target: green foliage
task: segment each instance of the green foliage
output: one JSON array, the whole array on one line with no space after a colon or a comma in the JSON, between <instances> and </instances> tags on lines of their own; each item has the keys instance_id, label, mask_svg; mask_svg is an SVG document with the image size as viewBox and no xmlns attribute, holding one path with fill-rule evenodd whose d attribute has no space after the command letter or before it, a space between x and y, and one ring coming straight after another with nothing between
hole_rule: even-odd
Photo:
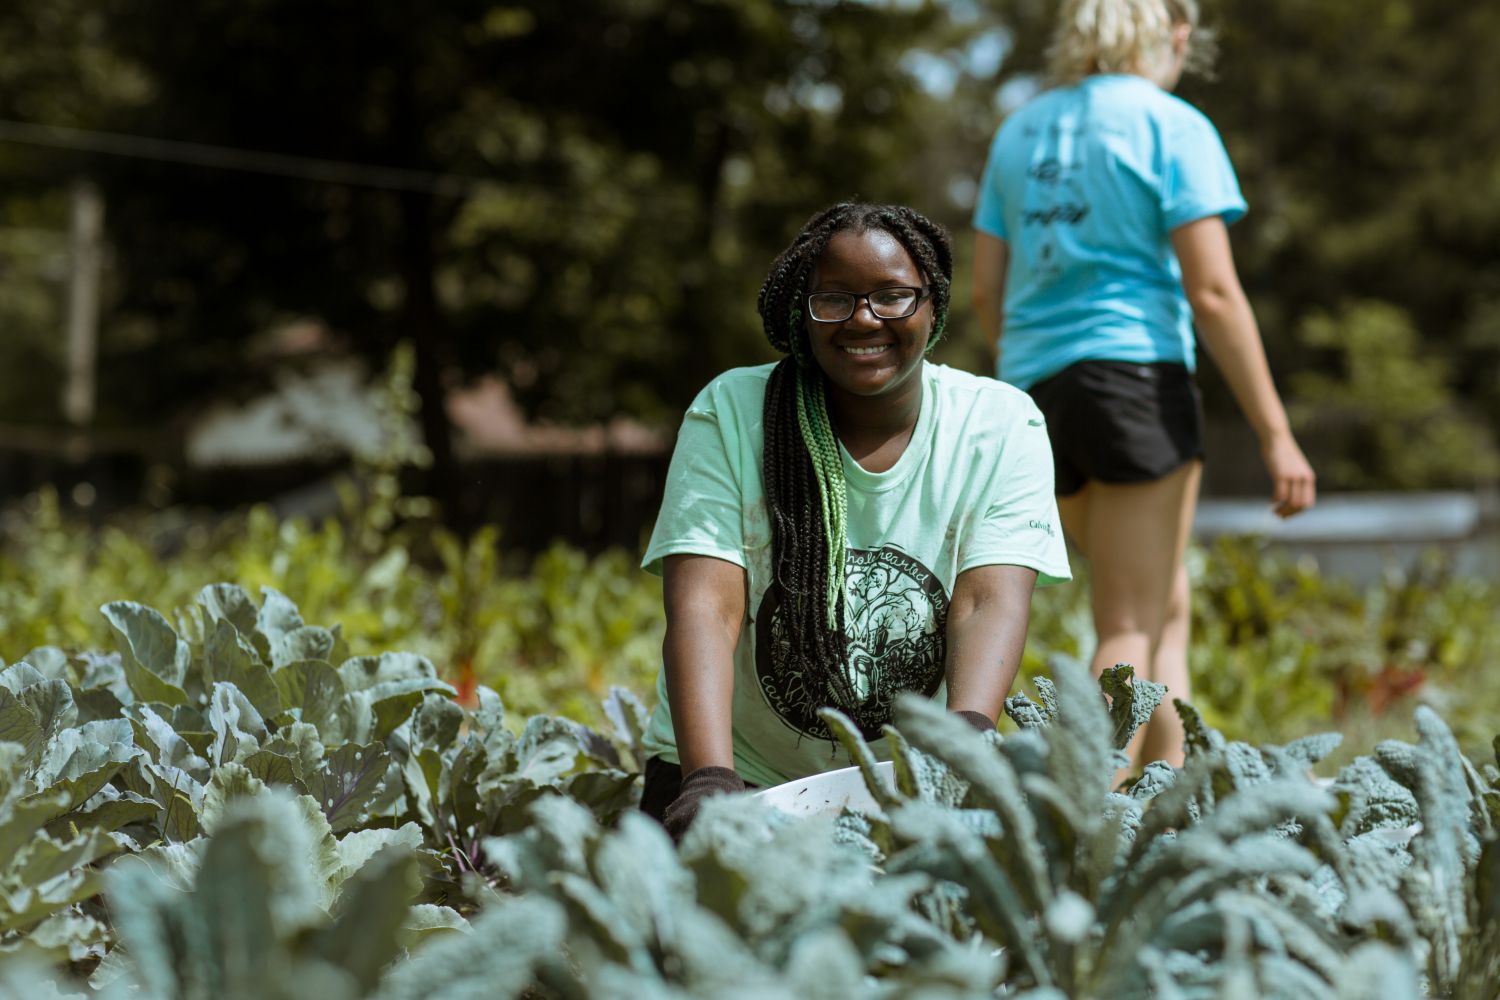
<instances>
[{"instance_id":1,"label":"green foliage","mask_svg":"<svg viewBox=\"0 0 1500 1000\"><path fill-rule=\"evenodd\" d=\"M537 717L511 729L497 694L481 686L473 710L458 706L427 660L410 653L347 656L340 629L308 625L289 599L221 584L203 588L172 624L138 603L107 605L117 652L72 656L44 647L0 675L0 946L21 961L70 964L104 997L439 996L812 996L889 998L991 995L1249 997L1416 997L1419 968L1436 995L1488 998L1500 984L1500 925L1493 901L1500 828L1500 767L1475 768L1435 712L1417 710L1418 743L1384 741L1323 788L1308 771L1338 744L1326 735L1261 747L1227 739L1179 700L1190 753L1184 769L1155 765L1128 787L1112 787L1122 748L1164 693L1117 667L1096 683L1066 658L1035 684L1041 704L1011 699L1018 734L978 733L928 700L909 696L898 704L889 780L852 724L831 710L824 717L863 770L876 807L834 819L793 820L746 796L710 800L678 852L658 826L632 810L643 708L620 691L607 704L613 739L561 718Z\"/></svg>"},{"instance_id":2,"label":"green foliage","mask_svg":"<svg viewBox=\"0 0 1500 1000\"><path fill-rule=\"evenodd\" d=\"M1336 316L1317 311L1305 317L1299 333L1305 345L1334 355L1338 360L1336 372L1306 371L1292 375L1293 413L1300 430L1312 431L1323 450L1312 457L1324 478L1344 489L1409 489L1486 484L1500 474L1500 456L1489 428L1455 401L1448 363L1421 341L1409 316L1397 306L1377 301L1347 303Z\"/></svg>"},{"instance_id":3,"label":"green foliage","mask_svg":"<svg viewBox=\"0 0 1500 1000\"><path fill-rule=\"evenodd\" d=\"M886 781L856 730L835 712L824 716L862 767L877 808L837 819L791 820L746 797L711 799L676 854L660 828L633 815L608 831L564 798L537 802L529 828L486 845L511 891L552 904L565 963L538 961L531 992L542 995L927 997L993 995L1095 997L1418 997L1421 968L1436 995L1490 996L1499 986L1490 885L1496 843L1491 805L1500 771L1480 780L1436 715L1419 712L1420 744L1385 743L1376 758L1360 758L1325 790L1307 772L1337 741L1323 738L1260 748L1226 740L1179 703L1194 746L1187 766L1119 791L1110 789L1121 720L1138 697L1125 670L1110 674L1099 689L1065 661L1045 690L1049 709L1015 737L978 733L922 698L902 701L892 730L895 783ZM1390 788L1406 794L1415 812L1390 813L1379 804Z\"/></svg>"},{"instance_id":4,"label":"green foliage","mask_svg":"<svg viewBox=\"0 0 1500 1000\"><path fill-rule=\"evenodd\" d=\"M0 949L73 963L98 960L120 926L137 973L167 996L294 996L312 980L340 980L318 963L330 964L355 978L338 989L371 987L398 941L464 925L456 913L429 903L441 898L467 906L462 876L477 869L481 839L520 827L525 806L545 796L567 795L607 820L634 804L643 711L627 693L612 693L605 711L621 728L616 741L573 721L537 716L512 733L497 693L478 686L474 711L459 707L429 661L409 652L350 657L340 629L309 625L291 600L269 588L258 605L238 586L219 584L200 589L193 604L176 610L175 627L153 608L118 600L101 609L116 634L116 651L73 656L45 646L0 672ZM100 918L98 860L123 850L139 865L114 868L115 922ZM250 956L263 956L278 970L268 981L252 978ZM422 902L407 917L393 894ZM380 861L388 849L400 849L405 861Z\"/></svg>"},{"instance_id":5,"label":"green foliage","mask_svg":"<svg viewBox=\"0 0 1500 1000\"><path fill-rule=\"evenodd\" d=\"M28 586L0 588L0 657L18 657L42 645L74 650L111 647L117 638L96 608L122 594L139 594L153 607L174 608L194 603L203 579L229 580L253 594L266 587L298 595L301 608L313 620L339 620L341 637L356 651L402 648L424 656L471 698L474 684L489 684L519 714L561 712L595 725L604 723L598 706L613 684L647 691L659 666L663 623L659 580L641 573L627 554L615 550L592 559L559 544L536 558L525 575L505 571L494 531L482 530L466 541L419 521L393 533L366 522L376 504L355 505L353 523L280 520L263 507L230 518L216 527L178 524L173 517L128 520L91 532L64 518L53 493L29 499L25 517L0 536L0 577L28 580ZM135 659L125 660L126 669L139 672Z\"/></svg>"},{"instance_id":6,"label":"green foliage","mask_svg":"<svg viewBox=\"0 0 1500 1000\"><path fill-rule=\"evenodd\" d=\"M1500 723L1500 680L1488 666L1500 658L1500 633L1492 612L1500 597L1493 582L1455 575L1440 557L1425 558L1408 570L1391 569L1367 586L1321 575L1313 559L1291 559L1260 539L1220 537L1208 548L1192 548L1187 557L1193 592L1190 662L1193 702L1212 725L1249 741L1290 740L1335 725L1349 737L1344 759L1387 736L1410 736L1409 724L1395 708L1419 701L1440 709L1469 753L1478 754ZM1058 656L1084 660L1092 653L1086 578L1069 586L1045 589L1035 594L1023 676L1041 677Z\"/></svg>"}]
</instances>

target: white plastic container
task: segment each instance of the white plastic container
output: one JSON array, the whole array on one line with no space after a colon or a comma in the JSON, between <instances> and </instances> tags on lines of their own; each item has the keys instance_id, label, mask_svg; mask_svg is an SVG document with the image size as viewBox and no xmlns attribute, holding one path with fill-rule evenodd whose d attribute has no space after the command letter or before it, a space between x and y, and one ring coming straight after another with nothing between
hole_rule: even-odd
<instances>
[{"instance_id":1,"label":"white plastic container","mask_svg":"<svg viewBox=\"0 0 1500 1000\"><path fill-rule=\"evenodd\" d=\"M799 779L768 788L756 793L756 799L787 815L802 816L837 815L845 809L874 811L879 808L866 786L859 767L849 767ZM892 780L892 763L881 762L876 765L877 772L888 781Z\"/></svg>"}]
</instances>

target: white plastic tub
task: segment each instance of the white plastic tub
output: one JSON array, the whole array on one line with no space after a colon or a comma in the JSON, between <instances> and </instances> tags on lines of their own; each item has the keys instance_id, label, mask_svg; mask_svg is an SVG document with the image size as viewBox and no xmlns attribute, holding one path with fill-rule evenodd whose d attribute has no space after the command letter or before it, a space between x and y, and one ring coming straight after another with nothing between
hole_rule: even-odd
<instances>
[{"instance_id":1,"label":"white plastic tub","mask_svg":"<svg viewBox=\"0 0 1500 1000\"><path fill-rule=\"evenodd\" d=\"M866 786L859 767L848 767L784 783L756 793L756 798L780 812L797 816L836 815L846 809L874 811L879 808ZM892 763L881 762L876 765L877 772L888 780L892 780Z\"/></svg>"}]
</instances>

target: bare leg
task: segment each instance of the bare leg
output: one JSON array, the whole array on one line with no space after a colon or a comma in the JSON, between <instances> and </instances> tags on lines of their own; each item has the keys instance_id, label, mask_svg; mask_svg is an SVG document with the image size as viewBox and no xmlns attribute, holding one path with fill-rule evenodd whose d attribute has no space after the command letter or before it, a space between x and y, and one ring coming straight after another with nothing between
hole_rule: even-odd
<instances>
[{"instance_id":1,"label":"bare leg","mask_svg":"<svg viewBox=\"0 0 1500 1000\"><path fill-rule=\"evenodd\" d=\"M1171 703L1177 697L1188 701L1191 696L1188 666L1188 653L1191 616L1191 601L1189 583L1185 565L1179 561L1159 643L1152 660L1150 679L1168 686L1168 691L1163 703L1136 738L1133 757L1140 764L1162 759L1175 767L1182 766L1184 758L1184 734L1181 721Z\"/></svg>"},{"instance_id":2,"label":"bare leg","mask_svg":"<svg viewBox=\"0 0 1500 1000\"><path fill-rule=\"evenodd\" d=\"M1173 698L1186 695L1187 592L1183 558L1198 491L1202 463L1193 460L1156 481L1138 484L1089 483L1082 492L1058 500L1066 533L1091 563L1091 599L1098 643L1091 664L1095 676L1119 662L1133 665L1138 676L1170 684ZM1169 706L1159 711L1148 728L1161 730L1161 736L1141 735L1132 749L1151 752L1145 760L1164 758L1180 764L1182 736L1174 713ZM1173 677L1158 677L1157 656L1166 653L1162 664ZM1174 601L1180 583L1182 601ZM1173 620L1179 608L1181 620Z\"/></svg>"}]
</instances>

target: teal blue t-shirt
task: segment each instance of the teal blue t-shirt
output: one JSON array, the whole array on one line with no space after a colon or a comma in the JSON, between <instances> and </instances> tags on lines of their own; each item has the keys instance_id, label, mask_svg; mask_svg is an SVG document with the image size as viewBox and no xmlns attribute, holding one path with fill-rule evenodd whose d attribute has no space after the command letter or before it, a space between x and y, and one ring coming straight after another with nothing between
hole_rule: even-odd
<instances>
[{"instance_id":1,"label":"teal blue t-shirt","mask_svg":"<svg viewBox=\"0 0 1500 1000\"><path fill-rule=\"evenodd\" d=\"M1196 368L1191 312L1182 289L1180 268L1168 236L1178 226L1217 214L1232 224L1247 208L1218 132L1204 114L1149 81L1135 75L1100 75L1041 94L1008 118L996 132L980 187L973 226L1008 243L1010 249L999 377L1024 389L1080 361L1176 362Z\"/></svg>"},{"instance_id":2,"label":"teal blue t-shirt","mask_svg":"<svg viewBox=\"0 0 1500 1000\"><path fill-rule=\"evenodd\" d=\"M1053 464L1044 420L1028 395L1000 382L924 362L922 405L911 441L893 468L879 474L866 471L841 447L848 496L846 606L850 678L865 697L853 720L868 734L876 736L900 690L941 696L944 677L947 609L957 575L972 567L1001 564L1031 567L1042 585L1070 579L1053 490ZM763 488L763 404L772 365L730 370L707 385L687 410L672 458L660 515L643 561L644 568L659 574L663 557L676 554L710 555L747 570L747 613L734 656L733 737L736 770L750 784L769 785L851 764L842 749L835 749L814 710L822 703L781 659L780 587L771 578L771 530ZM659 702L644 738L648 753L678 762L664 675L657 682ZM883 739L873 749L885 757Z\"/></svg>"}]
</instances>

